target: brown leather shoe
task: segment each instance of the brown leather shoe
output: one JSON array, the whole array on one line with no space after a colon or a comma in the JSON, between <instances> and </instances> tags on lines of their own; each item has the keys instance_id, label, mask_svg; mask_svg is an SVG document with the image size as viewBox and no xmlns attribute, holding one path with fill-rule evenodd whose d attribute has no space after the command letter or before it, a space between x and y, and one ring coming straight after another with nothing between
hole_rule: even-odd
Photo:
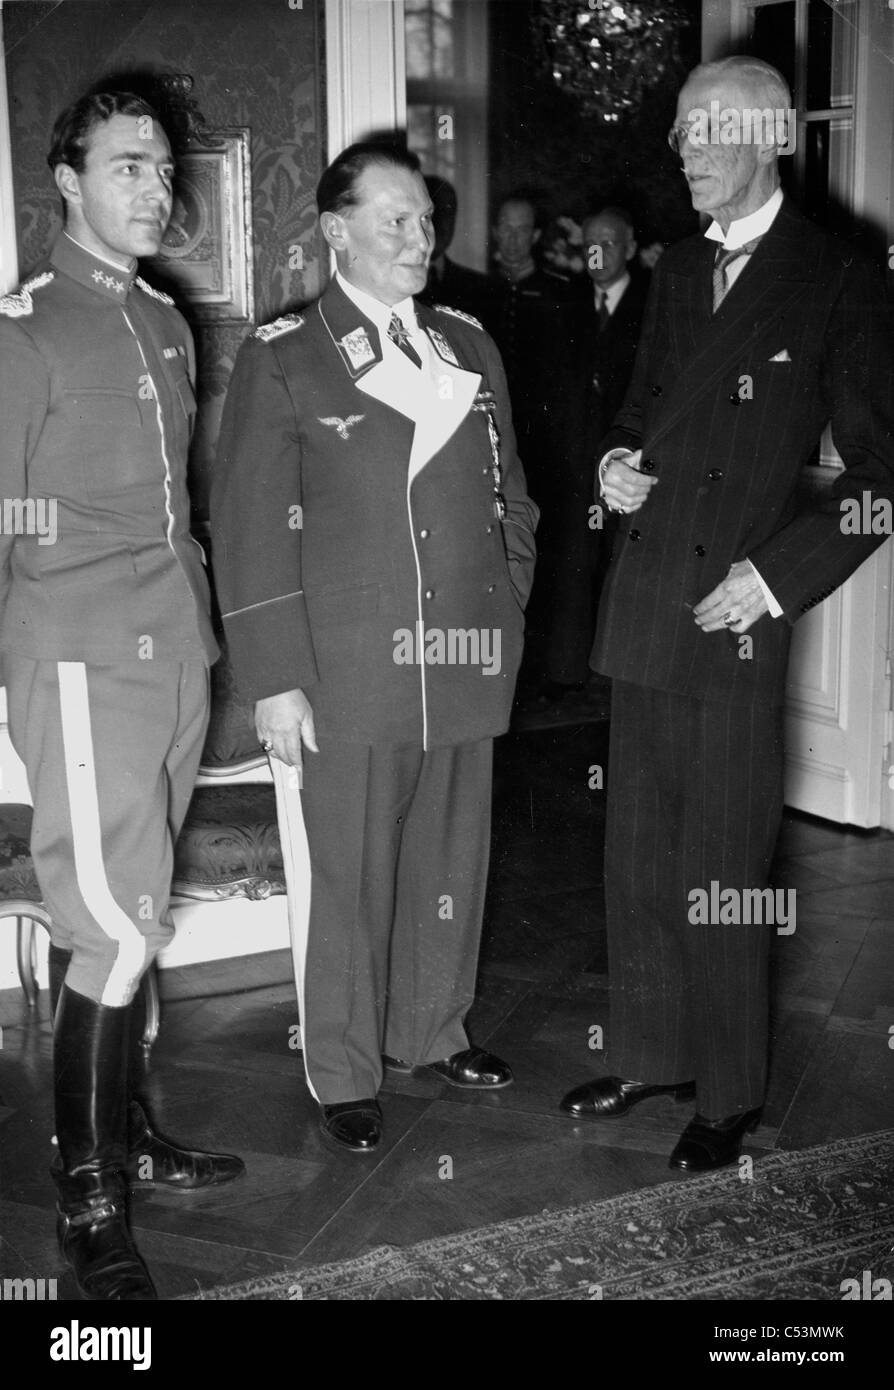
<instances>
[{"instance_id":1,"label":"brown leather shoe","mask_svg":"<svg viewBox=\"0 0 894 1390\"><path fill-rule=\"evenodd\" d=\"M371 1153L378 1145L382 1136L382 1117L380 1107L375 1099L360 1099L360 1100L321 1106L320 1128L324 1138L341 1149L359 1153Z\"/></svg>"},{"instance_id":2,"label":"brown leather shoe","mask_svg":"<svg viewBox=\"0 0 894 1390\"><path fill-rule=\"evenodd\" d=\"M608 1076L586 1083L568 1092L560 1103L560 1110L577 1119L592 1119L618 1116L627 1113L634 1105L649 1097L664 1094L672 1094L678 1103L695 1098L695 1082L689 1082L660 1085L628 1081L615 1076Z\"/></svg>"}]
</instances>

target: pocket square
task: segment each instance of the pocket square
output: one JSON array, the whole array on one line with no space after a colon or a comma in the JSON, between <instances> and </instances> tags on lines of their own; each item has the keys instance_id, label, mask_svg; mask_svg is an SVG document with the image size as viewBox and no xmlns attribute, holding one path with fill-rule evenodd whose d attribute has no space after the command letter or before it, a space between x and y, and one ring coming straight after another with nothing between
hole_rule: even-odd
<instances>
[{"instance_id":1,"label":"pocket square","mask_svg":"<svg viewBox=\"0 0 894 1390\"><path fill-rule=\"evenodd\" d=\"M782 350L769 359L770 362L791 362L791 358L787 349L782 349Z\"/></svg>"}]
</instances>

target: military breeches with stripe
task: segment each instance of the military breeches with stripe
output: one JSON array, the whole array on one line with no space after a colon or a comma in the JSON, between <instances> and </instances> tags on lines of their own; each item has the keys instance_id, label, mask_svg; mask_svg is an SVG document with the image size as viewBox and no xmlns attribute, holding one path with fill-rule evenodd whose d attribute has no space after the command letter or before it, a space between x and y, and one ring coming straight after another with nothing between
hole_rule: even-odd
<instances>
[{"instance_id":1,"label":"military breeches with stripe","mask_svg":"<svg viewBox=\"0 0 894 1390\"><path fill-rule=\"evenodd\" d=\"M208 672L204 664L144 661L98 666L4 654L11 741L26 767L34 805L32 848L35 870L53 925L53 944L73 953L66 980L71 989L104 1005L123 1006L130 1002L147 967L174 933L169 906L174 846L192 794L208 721Z\"/></svg>"},{"instance_id":2,"label":"military breeches with stripe","mask_svg":"<svg viewBox=\"0 0 894 1390\"><path fill-rule=\"evenodd\" d=\"M443 1059L469 1046L464 1021L474 996L490 847L492 739L425 751L420 746L370 747L319 739L320 753L305 752L302 798L303 826L282 826L285 835L306 834L311 870L310 919L292 940L301 1002L305 1067L312 1092L321 1103L328 1104L375 1096L382 1081L382 1053L419 1065Z\"/></svg>"}]
</instances>

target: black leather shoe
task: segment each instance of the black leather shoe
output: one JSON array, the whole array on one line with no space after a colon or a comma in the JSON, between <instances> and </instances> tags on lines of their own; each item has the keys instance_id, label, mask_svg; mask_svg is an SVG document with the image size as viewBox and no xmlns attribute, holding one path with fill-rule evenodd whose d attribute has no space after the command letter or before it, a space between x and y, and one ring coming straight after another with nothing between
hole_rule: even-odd
<instances>
[{"instance_id":1,"label":"black leather shoe","mask_svg":"<svg viewBox=\"0 0 894 1390\"><path fill-rule=\"evenodd\" d=\"M687 1126L672 1153L669 1162L671 1168L695 1172L709 1171L736 1162L744 1135L757 1127L762 1113L758 1108L713 1121L696 1114Z\"/></svg>"},{"instance_id":2,"label":"black leather shoe","mask_svg":"<svg viewBox=\"0 0 894 1390\"><path fill-rule=\"evenodd\" d=\"M240 1177L246 1172L244 1162L235 1155L187 1149L175 1145L163 1138L152 1129L142 1106L137 1101L130 1101L127 1115L127 1175L132 1189L163 1187L170 1190L189 1191L224 1184Z\"/></svg>"},{"instance_id":3,"label":"black leather shoe","mask_svg":"<svg viewBox=\"0 0 894 1390\"><path fill-rule=\"evenodd\" d=\"M360 1099L360 1100L321 1106L320 1127L325 1139L341 1148L352 1152L371 1153L378 1145L382 1136L382 1117L380 1107L375 1099Z\"/></svg>"},{"instance_id":4,"label":"black leather shoe","mask_svg":"<svg viewBox=\"0 0 894 1390\"><path fill-rule=\"evenodd\" d=\"M394 1058L383 1053L382 1060L385 1069L406 1075L410 1074L415 1070L414 1065L402 1059Z\"/></svg>"},{"instance_id":5,"label":"black leather shoe","mask_svg":"<svg viewBox=\"0 0 894 1390\"><path fill-rule=\"evenodd\" d=\"M477 1047L471 1047L454 1054L445 1060L427 1064L426 1068L451 1085L466 1089L499 1089L511 1085L514 1079L510 1067L497 1056Z\"/></svg>"},{"instance_id":6,"label":"black leather shoe","mask_svg":"<svg viewBox=\"0 0 894 1390\"><path fill-rule=\"evenodd\" d=\"M584 1084L568 1092L559 1104L561 1110L577 1119L590 1119L619 1116L628 1112L634 1105L649 1097L664 1094L672 1094L678 1103L695 1098L695 1082L689 1082L663 1085L626 1081L614 1076L608 1076Z\"/></svg>"}]
</instances>

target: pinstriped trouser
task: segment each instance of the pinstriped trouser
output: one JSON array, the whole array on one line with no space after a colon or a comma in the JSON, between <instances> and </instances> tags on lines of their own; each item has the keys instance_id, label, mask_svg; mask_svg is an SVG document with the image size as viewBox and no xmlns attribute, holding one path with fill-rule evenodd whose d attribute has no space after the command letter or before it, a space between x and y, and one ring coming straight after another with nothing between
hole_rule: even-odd
<instances>
[{"instance_id":1,"label":"pinstriped trouser","mask_svg":"<svg viewBox=\"0 0 894 1390\"><path fill-rule=\"evenodd\" d=\"M8 652L4 656L11 741L26 767L34 805L32 848L35 870L53 925L53 944L73 952L66 983L78 992L108 1006L129 1004L147 967L173 934L169 905L174 846L192 794L208 720L208 672L204 664L148 660L105 665L35 660Z\"/></svg>"},{"instance_id":2,"label":"pinstriped trouser","mask_svg":"<svg viewBox=\"0 0 894 1390\"><path fill-rule=\"evenodd\" d=\"M691 891L718 883L721 889L765 888L781 818L783 779L782 709L769 706L718 704L617 681L613 682L605 866L611 1011L607 1047L612 1072L627 1079L661 1084L696 1079L698 1112L715 1119L759 1106L764 1098L768 1023L768 949L772 925L695 925L690 921Z\"/></svg>"}]
</instances>

